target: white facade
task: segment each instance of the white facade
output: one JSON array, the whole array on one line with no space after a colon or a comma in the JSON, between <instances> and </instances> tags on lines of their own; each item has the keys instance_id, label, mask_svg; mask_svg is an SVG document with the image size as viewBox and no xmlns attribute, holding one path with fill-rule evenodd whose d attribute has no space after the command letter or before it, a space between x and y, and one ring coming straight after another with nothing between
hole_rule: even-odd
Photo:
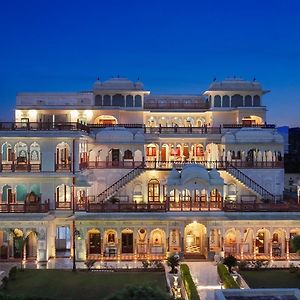
<instances>
[{"instance_id":1,"label":"white facade","mask_svg":"<svg viewBox=\"0 0 300 300\"><path fill-rule=\"evenodd\" d=\"M91 91L75 93L21 93L17 95L15 122L1 124L0 130L1 160L0 185L1 190L0 221L0 259L35 258L40 261L61 255L72 255L71 249L74 231L77 260L84 260L92 256L98 259L126 259L163 258L169 252L180 252L187 257L206 257L220 251L232 253L243 258L261 256L290 258L289 239L300 231L299 208L284 202L283 140L274 126L266 123L266 108L262 102L262 96L266 93L258 82L250 82L239 79L230 79L214 83L201 95L152 95L141 82L132 82L125 78L113 78L104 82L96 81ZM26 247L22 250L19 243L22 238L26 239ZM74 218L76 231L72 226Z\"/></svg>"}]
</instances>

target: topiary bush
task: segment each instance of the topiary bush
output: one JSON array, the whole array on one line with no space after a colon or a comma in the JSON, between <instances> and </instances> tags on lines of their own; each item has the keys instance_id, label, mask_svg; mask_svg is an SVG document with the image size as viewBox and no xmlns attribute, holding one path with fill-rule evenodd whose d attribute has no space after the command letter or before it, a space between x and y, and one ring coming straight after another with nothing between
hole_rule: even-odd
<instances>
[{"instance_id":1,"label":"topiary bush","mask_svg":"<svg viewBox=\"0 0 300 300\"><path fill-rule=\"evenodd\" d=\"M224 264L218 264L217 269L220 279L222 280L225 288L228 289L238 289L240 288L238 284L233 278L230 274L228 270Z\"/></svg>"},{"instance_id":2,"label":"topiary bush","mask_svg":"<svg viewBox=\"0 0 300 300\"><path fill-rule=\"evenodd\" d=\"M16 280L17 268L16 266L15 266L11 268L9 272L9 277L8 275L9 279L10 280Z\"/></svg>"},{"instance_id":3,"label":"topiary bush","mask_svg":"<svg viewBox=\"0 0 300 300\"><path fill-rule=\"evenodd\" d=\"M184 284L189 300L200 300L197 289L191 276L188 265L184 264L181 264L180 267L181 274L182 280Z\"/></svg>"}]
</instances>

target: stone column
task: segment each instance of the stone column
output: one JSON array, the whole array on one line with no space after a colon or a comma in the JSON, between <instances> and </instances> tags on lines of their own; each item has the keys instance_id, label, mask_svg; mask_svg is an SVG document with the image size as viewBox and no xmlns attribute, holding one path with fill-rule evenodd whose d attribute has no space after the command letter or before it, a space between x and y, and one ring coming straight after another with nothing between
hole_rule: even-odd
<instances>
[{"instance_id":1,"label":"stone column","mask_svg":"<svg viewBox=\"0 0 300 300\"><path fill-rule=\"evenodd\" d=\"M286 259L289 260L290 259L289 248L289 238L286 238Z\"/></svg>"},{"instance_id":2,"label":"stone column","mask_svg":"<svg viewBox=\"0 0 300 300\"><path fill-rule=\"evenodd\" d=\"M273 240L271 239L270 238L268 245L269 243L269 250L270 260L273 260L273 246L272 248L273 244Z\"/></svg>"}]
</instances>

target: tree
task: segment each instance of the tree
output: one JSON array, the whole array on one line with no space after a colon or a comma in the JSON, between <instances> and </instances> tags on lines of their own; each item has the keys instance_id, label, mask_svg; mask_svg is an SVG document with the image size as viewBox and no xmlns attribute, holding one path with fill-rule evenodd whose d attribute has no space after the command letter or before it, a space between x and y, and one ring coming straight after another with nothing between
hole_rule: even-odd
<instances>
[{"instance_id":1,"label":"tree","mask_svg":"<svg viewBox=\"0 0 300 300\"><path fill-rule=\"evenodd\" d=\"M292 247L295 252L300 252L300 235L297 235L293 237L292 240Z\"/></svg>"},{"instance_id":2,"label":"tree","mask_svg":"<svg viewBox=\"0 0 300 300\"><path fill-rule=\"evenodd\" d=\"M141 300L139 299L148 300L170 300L174 299L165 292L158 288L156 288L146 284L141 284L143 285L135 285L129 286L126 288L122 290L111 296L109 296L104 300Z\"/></svg>"},{"instance_id":3,"label":"tree","mask_svg":"<svg viewBox=\"0 0 300 300\"><path fill-rule=\"evenodd\" d=\"M225 265L228 267L230 274L232 271L232 267L237 266L237 259L232 255L228 255L230 256L225 257L223 263Z\"/></svg>"},{"instance_id":4,"label":"tree","mask_svg":"<svg viewBox=\"0 0 300 300\"><path fill-rule=\"evenodd\" d=\"M177 273L177 267L178 267L180 262L180 258L178 254L171 254L167 259L167 265L172 268L171 269L170 273Z\"/></svg>"}]
</instances>

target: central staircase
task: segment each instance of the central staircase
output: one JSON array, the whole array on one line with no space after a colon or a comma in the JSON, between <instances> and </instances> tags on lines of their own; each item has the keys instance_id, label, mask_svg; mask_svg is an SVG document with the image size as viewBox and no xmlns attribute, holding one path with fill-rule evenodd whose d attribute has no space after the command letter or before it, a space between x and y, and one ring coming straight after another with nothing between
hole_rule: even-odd
<instances>
[{"instance_id":1,"label":"central staircase","mask_svg":"<svg viewBox=\"0 0 300 300\"><path fill-rule=\"evenodd\" d=\"M240 170L232 165L228 162L227 161L225 170L233 177L257 194L260 196L263 201L274 202L276 201L276 196L267 190Z\"/></svg>"},{"instance_id":2,"label":"central staircase","mask_svg":"<svg viewBox=\"0 0 300 300\"><path fill-rule=\"evenodd\" d=\"M114 196L120 188L124 187L127 184L132 180L143 173L145 171L144 162L141 163L141 164L126 174L117 181L107 188L97 196L97 201L99 202L103 202Z\"/></svg>"}]
</instances>

